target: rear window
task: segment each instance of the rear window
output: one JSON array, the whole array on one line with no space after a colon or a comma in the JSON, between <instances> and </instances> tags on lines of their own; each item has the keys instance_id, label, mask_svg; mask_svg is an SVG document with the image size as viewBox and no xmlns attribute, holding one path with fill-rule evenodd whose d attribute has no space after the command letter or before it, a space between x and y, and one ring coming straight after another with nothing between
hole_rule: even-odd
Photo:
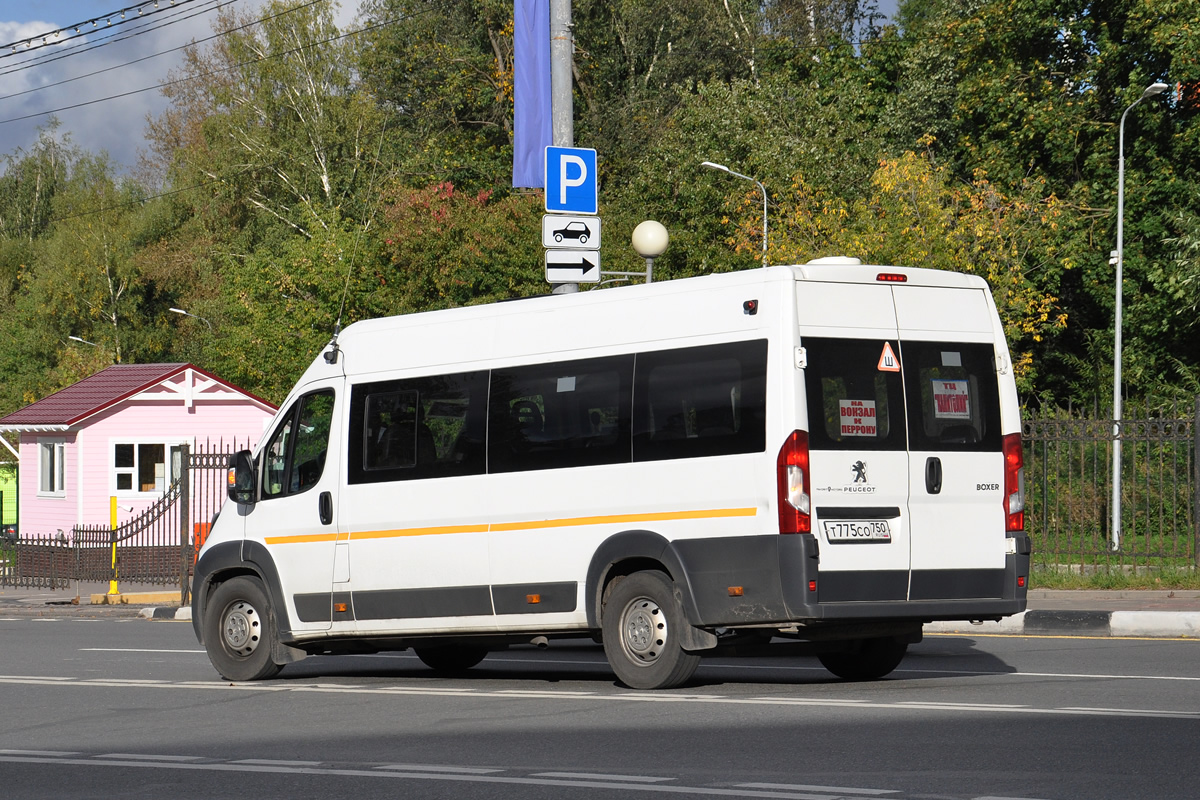
<instances>
[{"instance_id":1,"label":"rear window","mask_svg":"<svg viewBox=\"0 0 1200 800\"><path fill-rule=\"evenodd\" d=\"M809 418L810 447L816 449L851 450L903 450L906 444L903 420L903 394L897 342L884 340L805 338L803 342L807 355L806 381Z\"/></svg>"},{"instance_id":2,"label":"rear window","mask_svg":"<svg viewBox=\"0 0 1200 800\"><path fill-rule=\"evenodd\" d=\"M911 448L915 450L938 450L999 451L1001 447L1000 414L993 345L940 342L905 342L902 346L910 422Z\"/></svg>"}]
</instances>

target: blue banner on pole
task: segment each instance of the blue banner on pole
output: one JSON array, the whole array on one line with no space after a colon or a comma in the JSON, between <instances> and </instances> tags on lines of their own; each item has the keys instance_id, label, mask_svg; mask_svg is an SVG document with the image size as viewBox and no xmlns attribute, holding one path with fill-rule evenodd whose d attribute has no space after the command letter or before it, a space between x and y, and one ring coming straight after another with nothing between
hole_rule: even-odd
<instances>
[{"instance_id":1,"label":"blue banner on pole","mask_svg":"<svg viewBox=\"0 0 1200 800\"><path fill-rule=\"evenodd\" d=\"M546 147L552 145L552 133L549 0L514 0L514 120L513 187L544 187L544 152Z\"/></svg>"}]
</instances>

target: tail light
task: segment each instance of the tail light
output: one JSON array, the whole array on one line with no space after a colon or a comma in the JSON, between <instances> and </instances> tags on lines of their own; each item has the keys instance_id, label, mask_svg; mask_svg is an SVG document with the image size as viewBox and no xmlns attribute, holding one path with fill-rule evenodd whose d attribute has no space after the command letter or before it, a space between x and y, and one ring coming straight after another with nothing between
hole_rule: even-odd
<instances>
[{"instance_id":1,"label":"tail light","mask_svg":"<svg viewBox=\"0 0 1200 800\"><path fill-rule=\"evenodd\" d=\"M777 468L779 534L811 533L811 513L808 434L803 431L794 431L785 441L778 455Z\"/></svg>"},{"instance_id":2,"label":"tail light","mask_svg":"<svg viewBox=\"0 0 1200 800\"><path fill-rule=\"evenodd\" d=\"M1023 448L1020 433L1006 435L1003 439L1004 473L1004 497L1007 531L1024 531L1025 488L1023 462Z\"/></svg>"}]
</instances>

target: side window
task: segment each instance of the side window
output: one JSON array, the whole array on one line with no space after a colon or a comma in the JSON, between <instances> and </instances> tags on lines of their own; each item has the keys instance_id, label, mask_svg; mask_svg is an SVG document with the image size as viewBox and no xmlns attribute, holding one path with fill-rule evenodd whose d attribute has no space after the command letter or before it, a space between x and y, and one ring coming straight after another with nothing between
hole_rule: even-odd
<instances>
[{"instance_id":1,"label":"side window","mask_svg":"<svg viewBox=\"0 0 1200 800\"><path fill-rule=\"evenodd\" d=\"M268 498L300 493L314 486L320 479L326 458L335 396L333 390L321 390L304 396L297 401L280 423L262 452L264 458L262 496Z\"/></svg>"},{"instance_id":2,"label":"side window","mask_svg":"<svg viewBox=\"0 0 1200 800\"><path fill-rule=\"evenodd\" d=\"M711 456L764 451L765 445L765 405L767 340L751 341L638 354L636 363L634 429L634 461L644 461Z\"/></svg>"},{"instance_id":3,"label":"side window","mask_svg":"<svg viewBox=\"0 0 1200 800\"><path fill-rule=\"evenodd\" d=\"M351 396L348 480L353 484L478 474L485 472L484 448L488 376L486 371L360 384L353 387Z\"/></svg>"},{"instance_id":4,"label":"side window","mask_svg":"<svg viewBox=\"0 0 1200 800\"><path fill-rule=\"evenodd\" d=\"M903 423L903 391L901 379L898 342L893 341L805 337L802 342L807 354L805 374L808 411L810 446L814 449L851 450L902 450L907 445Z\"/></svg>"},{"instance_id":5,"label":"side window","mask_svg":"<svg viewBox=\"0 0 1200 800\"><path fill-rule=\"evenodd\" d=\"M910 434L913 450L1001 450L999 398L993 345L987 344L920 342L904 342L902 346L909 405Z\"/></svg>"},{"instance_id":6,"label":"side window","mask_svg":"<svg viewBox=\"0 0 1200 800\"><path fill-rule=\"evenodd\" d=\"M40 439L38 446L39 476L38 491L39 495L65 496L65 442L61 439Z\"/></svg>"},{"instance_id":7,"label":"side window","mask_svg":"<svg viewBox=\"0 0 1200 800\"><path fill-rule=\"evenodd\" d=\"M493 370L490 403L488 441L488 472L504 472L622 463L630 461L630 397L634 356L617 356Z\"/></svg>"}]
</instances>

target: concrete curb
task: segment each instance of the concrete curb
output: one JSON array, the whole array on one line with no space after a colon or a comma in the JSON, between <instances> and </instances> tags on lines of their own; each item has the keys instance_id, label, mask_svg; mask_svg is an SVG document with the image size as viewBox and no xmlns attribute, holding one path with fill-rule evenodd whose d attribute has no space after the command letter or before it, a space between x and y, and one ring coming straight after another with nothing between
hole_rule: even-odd
<instances>
[{"instance_id":1,"label":"concrete curb","mask_svg":"<svg viewBox=\"0 0 1200 800\"><path fill-rule=\"evenodd\" d=\"M183 621L190 621L192 616L190 607L148 607L141 610L138 615L140 618Z\"/></svg>"},{"instance_id":2,"label":"concrete curb","mask_svg":"<svg viewBox=\"0 0 1200 800\"><path fill-rule=\"evenodd\" d=\"M1146 637L1163 638L1200 638L1200 612L1125 611L1039 610L1031 610L1014 615L998 622L991 621L975 624L959 621L927 623L923 630L928 633L964 633L1020 635Z\"/></svg>"}]
</instances>

